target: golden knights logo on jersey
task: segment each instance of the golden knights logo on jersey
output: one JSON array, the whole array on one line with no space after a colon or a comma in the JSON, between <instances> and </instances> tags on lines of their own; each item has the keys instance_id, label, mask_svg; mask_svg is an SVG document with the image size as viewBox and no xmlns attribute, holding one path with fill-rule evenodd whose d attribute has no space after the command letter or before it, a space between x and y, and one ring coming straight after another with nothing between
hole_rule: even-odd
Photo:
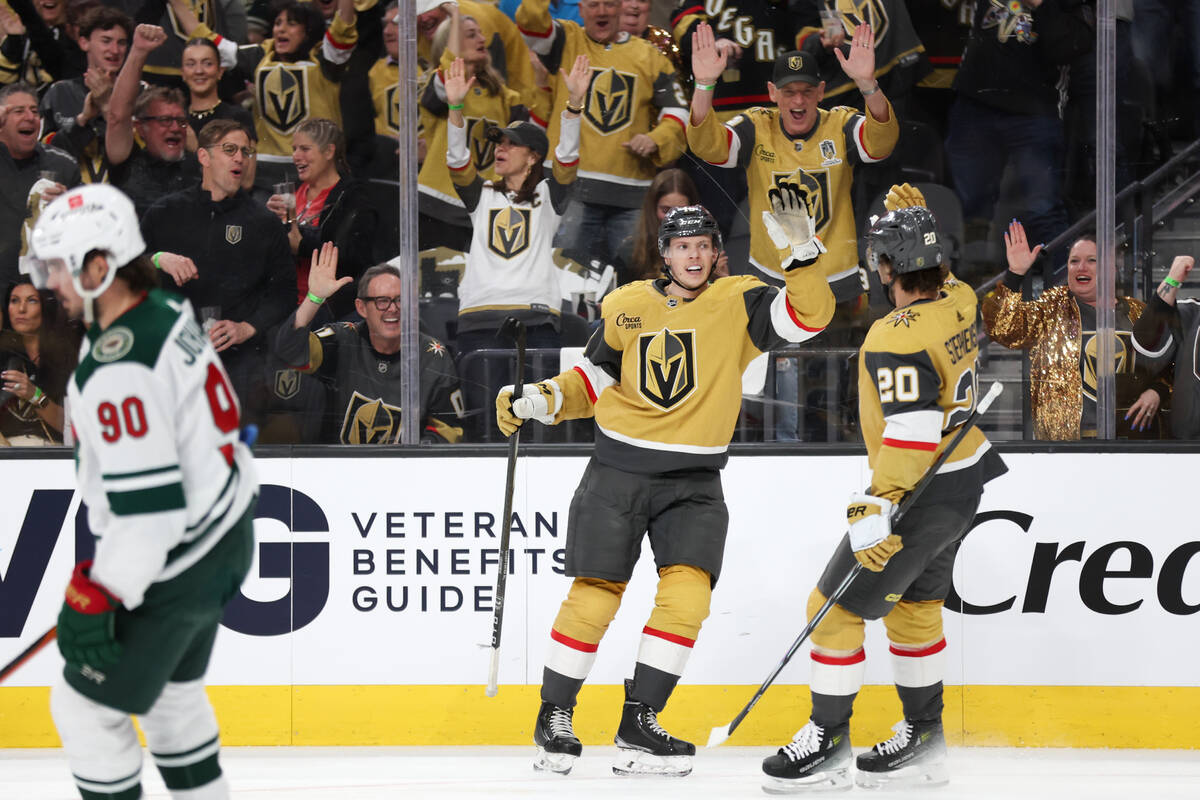
<instances>
[{"instance_id":1,"label":"golden knights logo on jersey","mask_svg":"<svg viewBox=\"0 0 1200 800\"><path fill-rule=\"evenodd\" d=\"M370 399L355 391L347 406L339 441L344 444L380 444L397 442L400 433L401 409L383 402L382 399Z\"/></svg>"},{"instance_id":2,"label":"golden knights logo on jersey","mask_svg":"<svg viewBox=\"0 0 1200 800\"><path fill-rule=\"evenodd\" d=\"M876 45L884 39L890 26L888 13L881 0L837 0L836 5L837 10L841 13L847 34L847 40L852 40L853 32L858 25L865 23L871 25Z\"/></svg>"},{"instance_id":3,"label":"golden knights logo on jersey","mask_svg":"<svg viewBox=\"0 0 1200 800\"><path fill-rule=\"evenodd\" d=\"M1082 349L1082 391L1087 398L1094 401L1097 395L1097 372L1099 337L1096 331L1084 331ZM1114 343L1114 374L1121 374L1131 372L1130 358L1131 354L1131 333L1127 331L1116 331Z\"/></svg>"},{"instance_id":4,"label":"golden knights logo on jersey","mask_svg":"<svg viewBox=\"0 0 1200 800\"><path fill-rule=\"evenodd\" d=\"M259 71L257 75L257 101L261 114L267 123L280 132L287 133L307 117L309 107L306 74L306 67L282 64L278 64L271 68Z\"/></svg>"},{"instance_id":5,"label":"golden knights logo on jersey","mask_svg":"<svg viewBox=\"0 0 1200 800\"><path fill-rule=\"evenodd\" d=\"M634 99L637 77L631 73L618 72L615 68L594 70L585 105L584 116L595 129L606 135L617 131L631 123L633 116Z\"/></svg>"},{"instance_id":6,"label":"golden knights logo on jersey","mask_svg":"<svg viewBox=\"0 0 1200 800\"><path fill-rule=\"evenodd\" d=\"M399 85L395 84L387 88L384 101L385 111L385 124L389 130L399 134L400 127L399 104Z\"/></svg>"},{"instance_id":7,"label":"golden knights logo on jersey","mask_svg":"<svg viewBox=\"0 0 1200 800\"><path fill-rule=\"evenodd\" d=\"M829 176L827 170L798 171L801 190L806 194L806 204L816 232L820 233L830 220L831 213L829 205ZM778 186L786 181L794 173L772 172L773 184ZM768 200L767 208L771 208Z\"/></svg>"},{"instance_id":8,"label":"golden knights logo on jersey","mask_svg":"<svg viewBox=\"0 0 1200 800\"><path fill-rule=\"evenodd\" d=\"M694 330L674 331L665 328L656 333L640 335L638 341L638 367L639 393L654 405L668 411L682 403L692 395L697 387L695 336Z\"/></svg>"},{"instance_id":9,"label":"golden knights logo on jersey","mask_svg":"<svg viewBox=\"0 0 1200 800\"><path fill-rule=\"evenodd\" d=\"M494 127L504 127L500 122L483 117L484 118L467 118L466 122L468 143L476 169L481 172L489 170L494 162L495 143L489 140L486 135L489 128Z\"/></svg>"},{"instance_id":10,"label":"golden knights logo on jersey","mask_svg":"<svg viewBox=\"0 0 1200 800\"><path fill-rule=\"evenodd\" d=\"M531 220L531 209L506 206L503 208L491 209L489 213L489 232L488 241L489 249L505 259L512 259L529 248L529 232Z\"/></svg>"}]
</instances>

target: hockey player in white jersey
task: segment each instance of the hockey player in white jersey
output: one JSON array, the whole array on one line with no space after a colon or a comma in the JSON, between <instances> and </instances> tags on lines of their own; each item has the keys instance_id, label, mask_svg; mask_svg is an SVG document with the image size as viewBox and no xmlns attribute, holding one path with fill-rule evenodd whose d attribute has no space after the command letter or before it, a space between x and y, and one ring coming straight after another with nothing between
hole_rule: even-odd
<instances>
[{"instance_id":1,"label":"hockey player in white jersey","mask_svg":"<svg viewBox=\"0 0 1200 800\"><path fill-rule=\"evenodd\" d=\"M217 354L197 325L187 300L158 291L131 200L111 186L96 183L67 192L42 212L30 240L31 257L21 265L37 286L53 289L67 311L90 325L68 391L68 407L75 440L77 482L97 539L94 560L75 566L58 621L57 637L66 665L51 694L51 711L82 798L141 798L141 752L130 714L137 714L156 764L173 799L214 800L230 797L218 760L218 725L204 690L204 676L224 606L238 590L251 562L256 481L251 453L239 439L239 406Z\"/></svg>"}]
</instances>

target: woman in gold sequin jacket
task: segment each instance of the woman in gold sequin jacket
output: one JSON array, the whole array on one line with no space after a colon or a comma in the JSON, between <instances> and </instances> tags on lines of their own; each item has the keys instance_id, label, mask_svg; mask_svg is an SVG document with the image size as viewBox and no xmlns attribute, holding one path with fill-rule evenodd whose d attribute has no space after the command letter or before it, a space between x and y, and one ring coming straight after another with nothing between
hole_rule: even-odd
<instances>
[{"instance_id":1,"label":"woman in gold sequin jacket","mask_svg":"<svg viewBox=\"0 0 1200 800\"><path fill-rule=\"evenodd\" d=\"M982 314L990 338L1008 348L1029 350L1030 391L1035 437L1042 440L1072 440L1096 436L1096 246L1093 236L1083 235L1072 245L1068 260L1068 283L1045 290L1036 300L1024 301L1021 297L1021 283L1043 246L1029 247L1022 224L1014 220L1005 235L1008 269L1004 281L983 299ZM1155 377L1164 365L1133 349L1131 331L1145 304L1129 296L1117 297L1116 317L1117 431L1122 438L1159 438L1159 409L1169 395L1169 385Z\"/></svg>"}]
</instances>

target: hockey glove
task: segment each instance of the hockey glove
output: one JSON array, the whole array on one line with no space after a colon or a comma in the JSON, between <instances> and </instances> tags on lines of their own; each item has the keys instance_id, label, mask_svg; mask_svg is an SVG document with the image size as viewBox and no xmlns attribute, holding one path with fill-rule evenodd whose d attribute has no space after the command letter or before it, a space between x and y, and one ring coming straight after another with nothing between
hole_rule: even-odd
<instances>
[{"instance_id":1,"label":"hockey glove","mask_svg":"<svg viewBox=\"0 0 1200 800\"><path fill-rule=\"evenodd\" d=\"M800 184L797 172L780 181L767 193L772 211L763 211L763 223L774 245L779 249L790 249L789 259L785 261L785 270L811 265L826 249L815 234L815 228L808 209L808 193Z\"/></svg>"},{"instance_id":2,"label":"hockey glove","mask_svg":"<svg viewBox=\"0 0 1200 800\"><path fill-rule=\"evenodd\" d=\"M511 384L501 388L496 399L497 426L506 437L512 435L523 423L526 419L534 419L545 424L553 424L555 415L561 407L562 401L561 390L555 381L548 380L533 384L524 384L521 397L513 398L514 388Z\"/></svg>"},{"instance_id":3,"label":"hockey glove","mask_svg":"<svg viewBox=\"0 0 1200 800\"><path fill-rule=\"evenodd\" d=\"M907 183L893 185L886 196L884 204L887 211L894 211L901 208L918 207L927 207L926 201L921 191Z\"/></svg>"},{"instance_id":4,"label":"hockey glove","mask_svg":"<svg viewBox=\"0 0 1200 800\"><path fill-rule=\"evenodd\" d=\"M115 637L115 612L121 601L103 587L90 579L88 575L92 562L89 560L76 565L66 591L65 601L58 618L57 631L58 646L64 658L69 664L86 665L99 669L103 669L117 662L123 649Z\"/></svg>"},{"instance_id":5,"label":"hockey glove","mask_svg":"<svg viewBox=\"0 0 1200 800\"><path fill-rule=\"evenodd\" d=\"M859 493L851 496L847 509L850 545L857 560L866 568L875 572L881 571L889 559L903 547L900 536L891 533L891 521L895 511L895 505L884 498Z\"/></svg>"}]
</instances>

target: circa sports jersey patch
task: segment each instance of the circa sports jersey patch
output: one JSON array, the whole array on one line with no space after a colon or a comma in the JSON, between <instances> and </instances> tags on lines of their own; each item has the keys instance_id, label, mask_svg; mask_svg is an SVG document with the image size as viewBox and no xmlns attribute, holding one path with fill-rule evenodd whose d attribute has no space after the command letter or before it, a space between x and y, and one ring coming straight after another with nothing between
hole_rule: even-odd
<instances>
[{"instance_id":1,"label":"circa sports jersey patch","mask_svg":"<svg viewBox=\"0 0 1200 800\"><path fill-rule=\"evenodd\" d=\"M638 359L639 393L652 404L669 411L687 400L694 392L698 385L697 378L694 330L674 331L665 328L656 333L641 334L638 339Z\"/></svg>"},{"instance_id":2,"label":"circa sports jersey patch","mask_svg":"<svg viewBox=\"0 0 1200 800\"><path fill-rule=\"evenodd\" d=\"M102 333L93 346L91 353L94 360L103 363L117 361L129 353L132 348L134 340L134 335L130 329L122 326L110 328Z\"/></svg>"}]
</instances>

